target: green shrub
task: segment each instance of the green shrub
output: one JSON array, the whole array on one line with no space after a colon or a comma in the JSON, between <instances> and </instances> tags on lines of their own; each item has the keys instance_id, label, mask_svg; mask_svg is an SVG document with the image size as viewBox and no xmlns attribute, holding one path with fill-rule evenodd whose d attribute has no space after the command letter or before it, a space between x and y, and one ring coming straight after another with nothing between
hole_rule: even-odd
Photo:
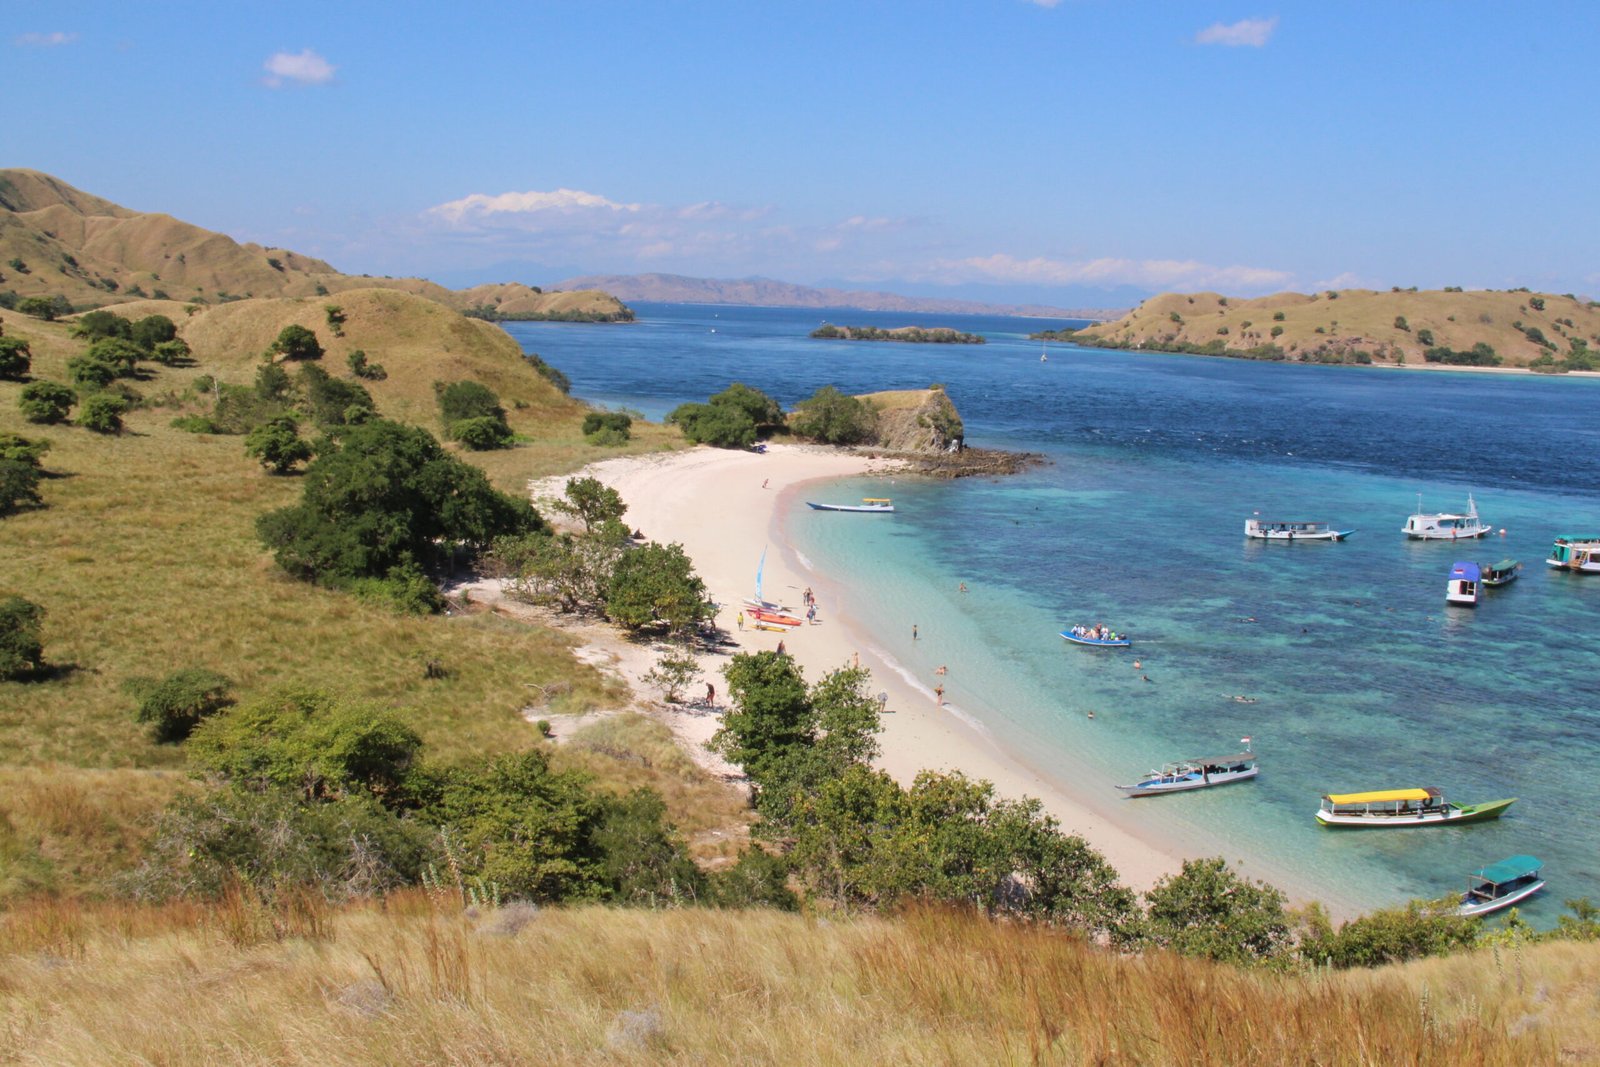
<instances>
[{"instance_id":1,"label":"green shrub","mask_svg":"<svg viewBox=\"0 0 1600 1067\"><path fill-rule=\"evenodd\" d=\"M311 360L320 359L324 353L314 332L296 324L291 324L282 329L268 351L269 356L278 355L287 360Z\"/></svg>"},{"instance_id":2,"label":"green shrub","mask_svg":"<svg viewBox=\"0 0 1600 1067\"><path fill-rule=\"evenodd\" d=\"M201 415L179 416L171 420L170 425L174 428L185 432L201 434L223 434L227 432L209 417Z\"/></svg>"},{"instance_id":3,"label":"green shrub","mask_svg":"<svg viewBox=\"0 0 1600 1067\"><path fill-rule=\"evenodd\" d=\"M27 677L44 667L42 629L45 612L42 607L18 595L0 596L0 679L15 679Z\"/></svg>"},{"instance_id":4,"label":"green shrub","mask_svg":"<svg viewBox=\"0 0 1600 1067\"><path fill-rule=\"evenodd\" d=\"M70 304L64 308L65 300L59 296L54 298L36 297L26 297L17 301L15 309L23 314L47 321L53 321L62 314L70 312Z\"/></svg>"},{"instance_id":5,"label":"green shrub","mask_svg":"<svg viewBox=\"0 0 1600 1067\"><path fill-rule=\"evenodd\" d=\"M305 406L315 425L324 429L354 425L367 421L375 414L375 403L370 393L361 385L331 376L321 367L314 364L300 366L297 379L305 398Z\"/></svg>"},{"instance_id":6,"label":"green shrub","mask_svg":"<svg viewBox=\"0 0 1600 1067\"><path fill-rule=\"evenodd\" d=\"M37 487L43 476L41 460L50 447L47 442L33 441L14 434L0 432L0 515L12 512L20 506L35 505L43 503L37 492Z\"/></svg>"},{"instance_id":7,"label":"green shrub","mask_svg":"<svg viewBox=\"0 0 1600 1067\"><path fill-rule=\"evenodd\" d=\"M172 320L165 315L155 314L141 319L132 324L130 338L136 344L147 351L153 353L156 346L176 340L177 334L176 327Z\"/></svg>"},{"instance_id":8,"label":"green shrub","mask_svg":"<svg viewBox=\"0 0 1600 1067\"><path fill-rule=\"evenodd\" d=\"M278 415L254 427L246 437L245 446L246 454L256 457L267 470L274 474L287 474L298 464L309 460L314 453L311 444L299 436L297 422L290 415Z\"/></svg>"},{"instance_id":9,"label":"green shrub","mask_svg":"<svg viewBox=\"0 0 1600 1067\"><path fill-rule=\"evenodd\" d=\"M1278 311L1273 314L1273 320L1279 322L1284 321L1286 317L1284 311Z\"/></svg>"},{"instance_id":10,"label":"green shrub","mask_svg":"<svg viewBox=\"0 0 1600 1067\"><path fill-rule=\"evenodd\" d=\"M37 381L26 385L22 390L19 399L19 409L28 422L43 424L54 424L67 421L72 407L77 401L77 393L66 385L49 381Z\"/></svg>"},{"instance_id":11,"label":"green shrub","mask_svg":"<svg viewBox=\"0 0 1600 1067\"><path fill-rule=\"evenodd\" d=\"M504 447L514 439L506 419L506 413L492 390L477 381L464 380L447 384L435 382L435 389L447 437L461 441L464 446L472 450L486 450Z\"/></svg>"},{"instance_id":12,"label":"green shrub","mask_svg":"<svg viewBox=\"0 0 1600 1067\"><path fill-rule=\"evenodd\" d=\"M1410 328L1405 316L1396 316L1393 322L1394 328L1403 331L1409 332Z\"/></svg>"},{"instance_id":13,"label":"green shrub","mask_svg":"<svg viewBox=\"0 0 1600 1067\"><path fill-rule=\"evenodd\" d=\"M135 714L136 721L150 725L153 739L161 743L176 743L185 740L202 720L219 712L233 704L232 682L222 674L203 668L188 668L176 672L161 680L142 678L130 679L124 688L139 701Z\"/></svg>"},{"instance_id":14,"label":"green shrub","mask_svg":"<svg viewBox=\"0 0 1600 1067\"><path fill-rule=\"evenodd\" d=\"M652 542L624 553L613 569L606 593L605 611L608 618L631 631L660 625L670 634L689 635L704 620L714 616L715 609L707 597L704 582L694 571L692 562L679 544L662 545Z\"/></svg>"},{"instance_id":15,"label":"green shrub","mask_svg":"<svg viewBox=\"0 0 1600 1067\"><path fill-rule=\"evenodd\" d=\"M620 412L591 412L585 416L580 430L586 438L604 430L619 432L623 441L627 440L631 435L632 418L628 414Z\"/></svg>"},{"instance_id":16,"label":"green shrub","mask_svg":"<svg viewBox=\"0 0 1600 1067\"><path fill-rule=\"evenodd\" d=\"M483 416L464 420L451 424L449 435L468 449L474 451L486 451L505 447L512 443L514 436L508 425L504 421L490 416Z\"/></svg>"},{"instance_id":17,"label":"green shrub","mask_svg":"<svg viewBox=\"0 0 1600 1067\"><path fill-rule=\"evenodd\" d=\"M190 346L180 338L174 338L169 340L157 343L151 350L151 359L165 366L181 366L187 363L191 354Z\"/></svg>"},{"instance_id":18,"label":"green shrub","mask_svg":"<svg viewBox=\"0 0 1600 1067\"><path fill-rule=\"evenodd\" d=\"M1479 920L1454 913L1455 899L1444 902L1413 901L1403 907L1382 909L1345 923L1335 933L1319 909L1312 913L1309 932L1301 939L1300 955L1311 963L1339 968L1374 967L1429 956L1443 955L1473 946L1478 936Z\"/></svg>"},{"instance_id":19,"label":"green shrub","mask_svg":"<svg viewBox=\"0 0 1600 1067\"><path fill-rule=\"evenodd\" d=\"M22 380L26 378L31 368L31 351L28 342L20 338L0 336L0 379Z\"/></svg>"},{"instance_id":20,"label":"green shrub","mask_svg":"<svg viewBox=\"0 0 1600 1067\"><path fill-rule=\"evenodd\" d=\"M123 429L122 415L127 411L128 403L120 397L104 393L96 393L83 401L76 421L78 425L94 432L105 434L120 434Z\"/></svg>"},{"instance_id":21,"label":"green shrub","mask_svg":"<svg viewBox=\"0 0 1600 1067\"><path fill-rule=\"evenodd\" d=\"M841 445L865 443L875 439L877 432L877 411L870 402L843 394L831 385L820 389L811 397L799 403L790 421L790 428L797 434L830 444Z\"/></svg>"},{"instance_id":22,"label":"green shrub","mask_svg":"<svg viewBox=\"0 0 1600 1067\"><path fill-rule=\"evenodd\" d=\"M1430 329L1423 328L1416 331L1416 338L1422 345L1430 347L1434 345L1434 335Z\"/></svg>"},{"instance_id":23,"label":"green shrub","mask_svg":"<svg viewBox=\"0 0 1600 1067\"><path fill-rule=\"evenodd\" d=\"M357 377L366 380L380 381L387 379L387 372L381 364L370 363L364 350L357 349L351 352L348 357L348 364L352 373Z\"/></svg>"},{"instance_id":24,"label":"green shrub","mask_svg":"<svg viewBox=\"0 0 1600 1067\"><path fill-rule=\"evenodd\" d=\"M1149 940L1184 955L1240 964L1280 964L1286 961L1292 941L1283 893L1265 883L1241 878L1229 869L1225 859L1186 860L1179 875L1165 877L1146 894Z\"/></svg>"},{"instance_id":25,"label":"green shrub","mask_svg":"<svg viewBox=\"0 0 1600 1067\"><path fill-rule=\"evenodd\" d=\"M665 419L666 424L678 425L688 440L723 448L747 448L755 443L758 428L746 412L731 405L685 403L674 409Z\"/></svg>"}]
</instances>

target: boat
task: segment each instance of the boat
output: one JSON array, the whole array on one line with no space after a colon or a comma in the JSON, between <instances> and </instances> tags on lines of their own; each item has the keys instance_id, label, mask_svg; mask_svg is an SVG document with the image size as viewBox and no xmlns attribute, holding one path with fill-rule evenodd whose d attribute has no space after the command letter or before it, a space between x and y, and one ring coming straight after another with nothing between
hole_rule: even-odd
<instances>
[{"instance_id":1,"label":"boat","mask_svg":"<svg viewBox=\"0 0 1600 1067\"><path fill-rule=\"evenodd\" d=\"M1315 817L1323 826L1362 828L1397 828L1462 824L1496 819L1515 802L1515 798L1497 800L1480 804L1462 805L1446 802L1440 790L1433 787L1424 787L1360 793L1324 795Z\"/></svg>"},{"instance_id":2,"label":"boat","mask_svg":"<svg viewBox=\"0 0 1600 1067\"><path fill-rule=\"evenodd\" d=\"M1492 565L1482 566L1482 585L1491 587L1508 585L1517 578L1521 568L1520 562L1512 559L1506 558Z\"/></svg>"},{"instance_id":3,"label":"boat","mask_svg":"<svg viewBox=\"0 0 1600 1067\"><path fill-rule=\"evenodd\" d=\"M1256 777L1259 772L1256 755L1249 749L1250 739L1244 738L1240 741L1247 746L1244 752L1230 755L1179 760L1165 764L1147 773L1142 780L1133 785L1119 785L1115 787L1130 798L1135 798L1223 785Z\"/></svg>"},{"instance_id":4,"label":"boat","mask_svg":"<svg viewBox=\"0 0 1600 1067\"><path fill-rule=\"evenodd\" d=\"M1482 578L1480 565L1473 562L1456 562L1451 568L1447 582L1446 602L1450 604L1465 606L1476 606L1480 599Z\"/></svg>"},{"instance_id":5,"label":"boat","mask_svg":"<svg viewBox=\"0 0 1600 1067\"><path fill-rule=\"evenodd\" d=\"M1481 537L1490 532L1491 527L1480 520L1473 497L1469 494L1467 511L1463 513L1425 513L1421 511L1421 495L1418 493L1418 511L1409 517L1402 531L1409 538L1419 540L1457 540Z\"/></svg>"},{"instance_id":6,"label":"boat","mask_svg":"<svg viewBox=\"0 0 1600 1067\"><path fill-rule=\"evenodd\" d=\"M774 611L756 607L747 608L749 614L759 625L768 626L779 626L787 628L799 627L802 620L797 617L784 614L780 611Z\"/></svg>"},{"instance_id":7,"label":"boat","mask_svg":"<svg viewBox=\"0 0 1600 1067\"><path fill-rule=\"evenodd\" d=\"M1539 874L1543 862L1531 855L1516 855L1481 869L1469 876L1468 889L1461 896L1457 913L1464 916L1479 916L1514 905L1543 889L1546 881Z\"/></svg>"},{"instance_id":8,"label":"boat","mask_svg":"<svg viewBox=\"0 0 1600 1067\"><path fill-rule=\"evenodd\" d=\"M1272 541L1342 541L1356 531L1351 530L1341 531L1334 529L1329 523L1298 521L1273 521L1251 518L1246 520L1245 531L1247 537Z\"/></svg>"},{"instance_id":9,"label":"boat","mask_svg":"<svg viewBox=\"0 0 1600 1067\"><path fill-rule=\"evenodd\" d=\"M1546 561L1549 566L1581 573L1600 573L1600 534L1592 536L1575 537L1571 536L1560 537L1555 540L1550 557Z\"/></svg>"},{"instance_id":10,"label":"boat","mask_svg":"<svg viewBox=\"0 0 1600 1067\"><path fill-rule=\"evenodd\" d=\"M824 511L860 513L891 513L895 510L890 498L863 498L862 503L858 505L846 505L819 503L807 501L807 506L815 510Z\"/></svg>"},{"instance_id":11,"label":"boat","mask_svg":"<svg viewBox=\"0 0 1600 1067\"><path fill-rule=\"evenodd\" d=\"M1069 642L1076 644L1103 647L1128 647L1132 641L1126 634L1121 634L1104 627L1093 627L1075 626L1068 630L1060 632L1060 636Z\"/></svg>"}]
</instances>

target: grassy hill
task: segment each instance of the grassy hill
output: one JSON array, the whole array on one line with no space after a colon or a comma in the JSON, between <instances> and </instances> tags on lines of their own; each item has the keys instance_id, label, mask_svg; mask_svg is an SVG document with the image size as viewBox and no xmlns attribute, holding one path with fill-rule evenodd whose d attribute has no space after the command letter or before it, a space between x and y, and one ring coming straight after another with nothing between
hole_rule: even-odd
<instances>
[{"instance_id":1,"label":"grassy hill","mask_svg":"<svg viewBox=\"0 0 1600 1067\"><path fill-rule=\"evenodd\" d=\"M1209 293L1160 295L1147 300L1121 319L1077 331L1073 336L1082 343L1310 362L1370 362L1378 364L1422 364L1429 347L1465 352L1487 343L1507 368L1563 361L1578 347L1600 352L1600 304L1565 295L1510 291L1378 291L1352 289L1314 294L1285 293L1245 300Z\"/></svg>"},{"instance_id":2,"label":"grassy hill","mask_svg":"<svg viewBox=\"0 0 1600 1067\"><path fill-rule=\"evenodd\" d=\"M215 304L248 297L320 297L361 288L388 288L419 295L458 310L487 306L531 317L551 313L561 318L631 320L631 313L613 297L595 290L546 294L516 283L458 293L423 279L396 279L342 274L328 263L289 251L245 243L162 214L136 212L77 189L49 175L26 169L0 169L0 293L45 297L62 296L77 310L146 297Z\"/></svg>"}]
</instances>

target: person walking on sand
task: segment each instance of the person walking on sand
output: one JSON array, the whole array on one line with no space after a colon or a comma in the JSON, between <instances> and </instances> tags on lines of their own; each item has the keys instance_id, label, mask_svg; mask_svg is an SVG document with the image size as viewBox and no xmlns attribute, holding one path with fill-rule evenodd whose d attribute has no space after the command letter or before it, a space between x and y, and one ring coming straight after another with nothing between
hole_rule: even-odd
<instances>
[{"instance_id":1,"label":"person walking on sand","mask_svg":"<svg viewBox=\"0 0 1600 1067\"><path fill-rule=\"evenodd\" d=\"M737 623L737 627L741 632L744 628L744 615L742 611L737 613L736 621Z\"/></svg>"},{"instance_id":2,"label":"person walking on sand","mask_svg":"<svg viewBox=\"0 0 1600 1067\"><path fill-rule=\"evenodd\" d=\"M944 704L943 695L944 697L944 689L942 685L935 685L934 691L936 698L936 704L942 707Z\"/></svg>"},{"instance_id":3,"label":"person walking on sand","mask_svg":"<svg viewBox=\"0 0 1600 1067\"><path fill-rule=\"evenodd\" d=\"M710 707L715 707L715 693L714 684L708 682L707 685L705 702Z\"/></svg>"},{"instance_id":4,"label":"person walking on sand","mask_svg":"<svg viewBox=\"0 0 1600 1067\"><path fill-rule=\"evenodd\" d=\"M815 625L816 607L814 603L807 608L807 619L809 624Z\"/></svg>"},{"instance_id":5,"label":"person walking on sand","mask_svg":"<svg viewBox=\"0 0 1600 1067\"><path fill-rule=\"evenodd\" d=\"M762 485L762 489L768 489L768 484L770 479L764 479Z\"/></svg>"},{"instance_id":6,"label":"person walking on sand","mask_svg":"<svg viewBox=\"0 0 1600 1067\"><path fill-rule=\"evenodd\" d=\"M786 655L784 640L780 639L775 652L780 656Z\"/></svg>"},{"instance_id":7,"label":"person walking on sand","mask_svg":"<svg viewBox=\"0 0 1600 1067\"><path fill-rule=\"evenodd\" d=\"M913 640L915 641L919 639L919 629L917 624L913 624Z\"/></svg>"},{"instance_id":8,"label":"person walking on sand","mask_svg":"<svg viewBox=\"0 0 1600 1067\"><path fill-rule=\"evenodd\" d=\"M851 659L852 669L860 669L860 662L859 651L853 651Z\"/></svg>"}]
</instances>

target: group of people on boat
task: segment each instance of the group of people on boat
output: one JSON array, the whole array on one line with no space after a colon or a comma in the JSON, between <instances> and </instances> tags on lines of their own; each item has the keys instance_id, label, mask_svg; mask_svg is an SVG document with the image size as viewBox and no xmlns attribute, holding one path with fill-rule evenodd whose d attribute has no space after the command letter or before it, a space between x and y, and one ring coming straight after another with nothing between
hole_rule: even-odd
<instances>
[{"instance_id":1,"label":"group of people on boat","mask_svg":"<svg viewBox=\"0 0 1600 1067\"><path fill-rule=\"evenodd\" d=\"M1076 637L1086 640L1099 640L1103 641L1122 640L1122 636L1113 631L1103 624L1092 626L1075 625L1070 632Z\"/></svg>"}]
</instances>

